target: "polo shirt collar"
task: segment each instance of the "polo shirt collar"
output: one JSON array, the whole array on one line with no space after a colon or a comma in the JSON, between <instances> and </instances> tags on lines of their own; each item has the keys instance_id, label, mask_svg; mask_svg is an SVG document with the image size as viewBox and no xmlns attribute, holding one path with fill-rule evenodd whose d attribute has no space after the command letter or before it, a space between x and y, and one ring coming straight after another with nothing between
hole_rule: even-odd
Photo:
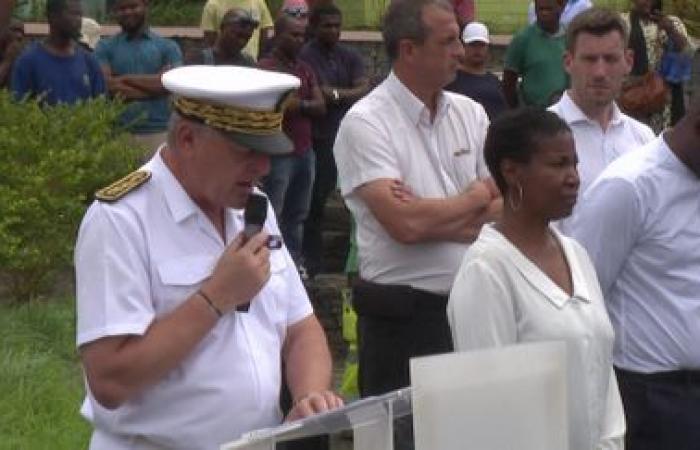
<instances>
[{"instance_id":1,"label":"polo shirt collar","mask_svg":"<svg viewBox=\"0 0 700 450\"><path fill-rule=\"evenodd\" d=\"M430 112L426 105L409 90L396 76L392 70L388 76L386 81L390 92L403 111L405 111L412 123L417 126L422 123L430 125ZM446 115L449 109L449 103L445 94L441 91L438 98L437 112L435 118L434 123L436 123Z\"/></svg>"},{"instance_id":2,"label":"polo shirt collar","mask_svg":"<svg viewBox=\"0 0 700 450\"><path fill-rule=\"evenodd\" d=\"M560 109L563 118L567 124L571 124L583 122L587 123L596 124L598 123L589 118L572 99L569 94L569 90L565 91L560 100ZM622 112L613 100L613 110L611 120L609 126L616 126L622 123L623 119Z\"/></svg>"},{"instance_id":3,"label":"polo shirt collar","mask_svg":"<svg viewBox=\"0 0 700 450\"><path fill-rule=\"evenodd\" d=\"M154 177L162 179L160 186L162 190L165 202L175 222L180 223L193 215L197 215L200 209L189 196L180 183L163 160L161 155L162 145L148 164L146 168L152 171Z\"/></svg>"},{"instance_id":4,"label":"polo shirt collar","mask_svg":"<svg viewBox=\"0 0 700 450\"><path fill-rule=\"evenodd\" d=\"M145 39L153 39L155 35L149 26L145 26L143 30L141 32L137 37ZM126 32L122 31L121 33L123 34L125 40L133 40L134 38L129 36Z\"/></svg>"}]
</instances>

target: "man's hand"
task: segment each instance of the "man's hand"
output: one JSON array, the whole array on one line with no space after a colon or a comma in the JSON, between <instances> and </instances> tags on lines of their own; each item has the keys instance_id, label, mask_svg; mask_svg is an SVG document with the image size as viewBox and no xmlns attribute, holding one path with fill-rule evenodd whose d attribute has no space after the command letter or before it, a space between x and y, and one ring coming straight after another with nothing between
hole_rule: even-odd
<instances>
[{"instance_id":1,"label":"man's hand","mask_svg":"<svg viewBox=\"0 0 700 450\"><path fill-rule=\"evenodd\" d=\"M319 392L312 392L295 401L291 410L284 421L292 421L300 419L319 413L341 407L344 403L341 397L331 391L328 390Z\"/></svg>"},{"instance_id":2,"label":"man's hand","mask_svg":"<svg viewBox=\"0 0 700 450\"><path fill-rule=\"evenodd\" d=\"M224 252L218 262L210 279L205 282L201 288L212 301L218 309L225 313L240 305L248 303L262 288L270 277L270 252L266 245L268 237L268 233L260 232L246 242L242 233L235 238Z\"/></svg>"},{"instance_id":3,"label":"man's hand","mask_svg":"<svg viewBox=\"0 0 700 450\"><path fill-rule=\"evenodd\" d=\"M390 187L391 192L394 197L402 202L406 203L416 198L410 188L406 185L400 180L396 179L397 180L392 180Z\"/></svg>"}]
</instances>

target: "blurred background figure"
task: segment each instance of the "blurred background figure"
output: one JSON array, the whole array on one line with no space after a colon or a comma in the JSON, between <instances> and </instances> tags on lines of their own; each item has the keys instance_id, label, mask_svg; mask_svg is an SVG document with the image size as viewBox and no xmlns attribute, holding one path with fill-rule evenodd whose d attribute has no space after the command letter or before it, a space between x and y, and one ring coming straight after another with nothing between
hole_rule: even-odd
<instances>
[{"instance_id":1,"label":"blurred background figure","mask_svg":"<svg viewBox=\"0 0 700 450\"><path fill-rule=\"evenodd\" d=\"M23 49L25 36L24 27L24 23L14 18L10 18L6 24L1 25L0 32L0 88L5 88L9 87L11 73L15 61Z\"/></svg>"},{"instance_id":2,"label":"blurred background figure","mask_svg":"<svg viewBox=\"0 0 700 450\"><path fill-rule=\"evenodd\" d=\"M562 59L565 47L564 31L560 23L560 18L564 0L535 0L536 22L515 35L506 52L503 79L503 87L505 98L511 108L520 105L532 105L546 107L556 102L567 87L568 81L562 65Z\"/></svg>"},{"instance_id":3,"label":"blurred background figure","mask_svg":"<svg viewBox=\"0 0 700 450\"><path fill-rule=\"evenodd\" d=\"M251 67L255 66L255 60L249 55L243 51L260 23L253 18L249 11L241 8L232 8L223 17L213 46L202 49L197 49L194 53L187 56L185 64L226 65L234 65Z\"/></svg>"},{"instance_id":4,"label":"blurred background figure","mask_svg":"<svg viewBox=\"0 0 700 450\"><path fill-rule=\"evenodd\" d=\"M273 21L265 0L207 0L204 6L201 19L201 27L203 31L206 45L211 47L215 44L216 38L220 28L221 22L224 16L230 9L238 7L249 11L254 20L258 21L259 25L254 31L243 51L257 61L261 49L264 48L264 43L272 29Z\"/></svg>"},{"instance_id":5,"label":"blurred background figure","mask_svg":"<svg viewBox=\"0 0 700 450\"><path fill-rule=\"evenodd\" d=\"M446 86L445 90L465 95L480 103L485 109L490 120L494 119L508 108L501 86L500 80L492 73L486 70L490 55L489 48L490 43L489 32L486 26L479 22L471 22L464 27L461 37L464 44L465 54L463 58L455 80Z\"/></svg>"},{"instance_id":6,"label":"blurred background figure","mask_svg":"<svg viewBox=\"0 0 700 450\"><path fill-rule=\"evenodd\" d=\"M275 31L274 44L269 55L259 61L259 68L296 75L301 81L301 85L286 107L282 127L285 133L294 143L294 152L289 155L280 156L272 159L270 171L263 181L263 187L277 216L284 241L303 278L308 277L301 260L303 233L303 225L309 213L315 169L315 157L312 147L312 119L325 114L325 103L314 72L310 66L298 57L304 42L306 28L302 20L282 14L275 22Z\"/></svg>"},{"instance_id":7,"label":"blurred background figure","mask_svg":"<svg viewBox=\"0 0 700 450\"><path fill-rule=\"evenodd\" d=\"M473 21L476 17L476 13L475 0L452 0L453 5L460 29L464 28L465 25Z\"/></svg>"},{"instance_id":8,"label":"blurred background figure","mask_svg":"<svg viewBox=\"0 0 700 450\"><path fill-rule=\"evenodd\" d=\"M47 0L46 12L49 29L49 34L44 40L33 42L16 60L12 73L11 88L17 98L22 98L27 95L38 98L44 103L51 105L58 103L72 103L106 94L106 87L104 77L94 56L82 48L77 42L81 35L82 6L79 0Z\"/></svg>"},{"instance_id":9,"label":"blurred background figure","mask_svg":"<svg viewBox=\"0 0 700 450\"><path fill-rule=\"evenodd\" d=\"M568 27L569 23L580 13L594 6L591 0L565 0L564 8L561 15L560 22L564 28ZM535 4L533 0L528 7L528 22L533 25L536 21Z\"/></svg>"},{"instance_id":10,"label":"blurred background figure","mask_svg":"<svg viewBox=\"0 0 700 450\"><path fill-rule=\"evenodd\" d=\"M285 0L278 14L281 15L283 14L297 19L303 22L306 27L309 23L309 6L305 0Z\"/></svg>"},{"instance_id":11,"label":"blurred background figure","mask_svg":"<svg viewBox=\"0 0 700 450\"><path fill-rule=\"evenodd\" d=\"M81 25L81 35L79 42L83 47L85 49L89 51L94 51L101 37L101 25L96 21L88 17L83 17Z\"/></svg>"},{"instance_id":12,"label":"blurred background figure","mask_svg":"<svg viewBox=\"0 0 700 450\"><path fill-rule=\"evenodd\" d=\"M148 159L165 140L167 124L171 113L169 92L163 86L161 80L162 73L182 64L182 55L177 43L154 32L148 24L148 0L114 0L112 4L112 12L120 27L120 33L100 41L95 53L107 81L110 94L129 103L120 120L121 124L128 129L134 143L145 150L144 158Z\"/></svg>"},{"instance_id":13,"label":"blurred background figure","mask_svg":"<svg viewBox=\"0 0 700 450\"><path fill-rule=\"evenodd\" d=\"M339 8L332 4L320 4L311 11L310 20L312 38L302 49L299 57L313 68L318 80L326 105L326 114L313 120L313 147L316 158L315 178L310 209L304 227L303 251L304 263L311 279L317 273L323 271L323 244L322 235L325 206L328 196L337 185L337 170L333 153L333 146L340 123L345 114L356 101L369 91L369 82L362 57L352 48L339 42L342 25L342 14Z\"/></svg>"},{"instance_id":14,"label":"blurred background figure","mask_svg":"<svg viewBox=\"0 0 700 450\"><path fill-rule=\"evenodd\" d=\"M504 199L502 218L483 226L478 238L466 252L451 290L447 311L456 352L512 345L518 343L557 340L566 342L568 358L569 450L623 449L625 426L623 409L612 366L613 329L605 308L604 300L593 265L585 250L575 241L557 232L550 222L569 216L576 202L579 183L576 167L577 159L573 136L566 123L553 113L536 108L527 108L506 113L490 125L484 148L487 165Z\"/></svg>"},{"instance_id":15,"label":"blurred background figure","mask_svg":"<svg viewBox=\"0 0 700 450\"><path fill-rule=\"evenodd\" d=\"M629 12L622 15L630 30L629 48L633 50L633 64L631 74L625 86L633 86L641 82L644 76L649 72L658 72L665 53L680 53L692 57L694 49L690 43L685 26L679 18L664 14L661 0L631 0ZM633 117L646 122L657 134L672 124L671 100L675 99L675 109L674 120L682 117L684 113L684 108L682 86L679 82L669 86L672 92L668 102L652 113L639 113L635 111L628 111Z\"/></svg>"}]
</instances>

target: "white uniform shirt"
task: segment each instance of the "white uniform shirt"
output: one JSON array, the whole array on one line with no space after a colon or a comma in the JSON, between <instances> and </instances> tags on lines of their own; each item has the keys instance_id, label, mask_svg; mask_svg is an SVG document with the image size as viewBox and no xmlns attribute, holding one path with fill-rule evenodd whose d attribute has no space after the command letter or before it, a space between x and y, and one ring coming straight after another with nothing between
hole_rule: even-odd
<instances>
[{"instance_id":1,"label":"white uniform shirt","mask_svg":"<svg viewBox=\"0 0 700 450\"><path fill-rule=\"evenodd\" d=\"M463 192L472 181L490 177L483 158L483 145L488 125L488 118L482 106L467 97L447 92L440 96L437 114L432 125L428 108L405 87L392 72L383 83L354 105L342 121L335 143L334 150L342 194L357 223L357 237L361 275L364 279L383 284L402 284L437 293L448 293L467 244L452 242L433 242L408 245L402 244L390 237L355 191L359 186L378 179L400 179L420 198L447 198Z\"/></svg>"},{"instance_id":2,"label":"white uniform shirt","mask_svg":"<svg viewBox=\"0 0 700 450\"><path fill-rule=\"evenodd\" d=\"M252 302L248 313L231 312L224 316L186 359L163 379L116 409L108 410L99 405L89 392L81 411L95 426L92 448L96 450L157 449L214 449L250 430L279 423L281 419L278 402L281 379L280 356L287 328L312 313L310 304L287 250L271 251L271 278ZM212 271L224 249L243 229L243 211L227 210L225 219L226 243L222 240L212 224L179 184L157 153L144 168L152 172L151 180L115 203L95 202L89 209L80 228L75 256L77 279L77 342L79 346L106 336L143 334L154 320L169 313L195 292ZM270 207L264 229L271 233L280 234Z\"/></svg>"},{"instance_id":3,"label":"white uniform shirt","mask_svg":"<svg viewBox=\"0 0 700 450\"><path fill-rule=\"evenodd\" d=\"M625 155L609 166L582 198L580 212L572 226L572 235L587 248L596 267L616 335L614 354L615 364L625 369L644 373L684 369L700 370L700 179L675 156L663 138L659 137L633 155Z\"/></svg>"},{"instance_id":4,"label":"white uniform shirt","mask_svg":"<svg viewBox=\"0 0 700 450\"><path fill-rule=\"evenodd\" d=\"M613 102L613 114L607 130L603 130L598 122L588 118L573 101L566 91L559 102L551 106L549 110L561 117L571 128L576 146L579 163L577 167L580 179L579 197L593 182L611 162L627 152L638 149L654 139L655 135L648 126L626 115L620 111L617 105ZM576 206L570 216L555 223L559 230L565 234L569 233L570 224L577 212Z\"/></svg>"},{"instance_id":5,"label":"white uniform shirt","mask_svg":"<svg viewBox=\"0 0 700 450\"><path fill-rule=\"evenodd\" d=\"M625 426L622 405L612 367L613 330L607 315L594 268L584 250L575 241L555 232L563 248L573 278L573 296L567 294L491 225L485 225L478 238L467 251L454 283L447 309L456 352L507 345L515 343L560 340L567 342L568 374L569 428L570 450L622 449Z\"/></svg>"}]
</instances>

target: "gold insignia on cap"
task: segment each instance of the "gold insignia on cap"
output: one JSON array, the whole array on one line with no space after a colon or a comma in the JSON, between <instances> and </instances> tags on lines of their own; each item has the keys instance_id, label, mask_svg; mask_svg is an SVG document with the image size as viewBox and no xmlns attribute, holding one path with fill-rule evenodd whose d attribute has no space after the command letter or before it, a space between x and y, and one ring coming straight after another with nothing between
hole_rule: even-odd
<instances>
[{"instance_id":1,"label":"gold insignia on cap","mask_svg":"<svg viewBox=\"0 0 700 450\"><path fill-rule=\"evenodd\" d=\"M177 98L174 102L175 109L184 116L198 120L209 126L225 131L256 135L270 135L280 132L283 118L283 112L292 91L289 91L278 104L274 111L264 111L226 105L216 105L203 100L181 97Z\"/></svg>"},{"instance_id":2,"label":"gold insignia on cap","mask_svg":"<svg viewBox=\"0 0 700 450\"><path fill-rule=\"evenodd\" d=\"M139 170L134 172L133 172L108 186L99 190L95 194L95 198L101 201L108 202L113 202L119 200L128 193L147 182L151 177L151 172L144 170Z\"/></svg>"}]
</instances>

